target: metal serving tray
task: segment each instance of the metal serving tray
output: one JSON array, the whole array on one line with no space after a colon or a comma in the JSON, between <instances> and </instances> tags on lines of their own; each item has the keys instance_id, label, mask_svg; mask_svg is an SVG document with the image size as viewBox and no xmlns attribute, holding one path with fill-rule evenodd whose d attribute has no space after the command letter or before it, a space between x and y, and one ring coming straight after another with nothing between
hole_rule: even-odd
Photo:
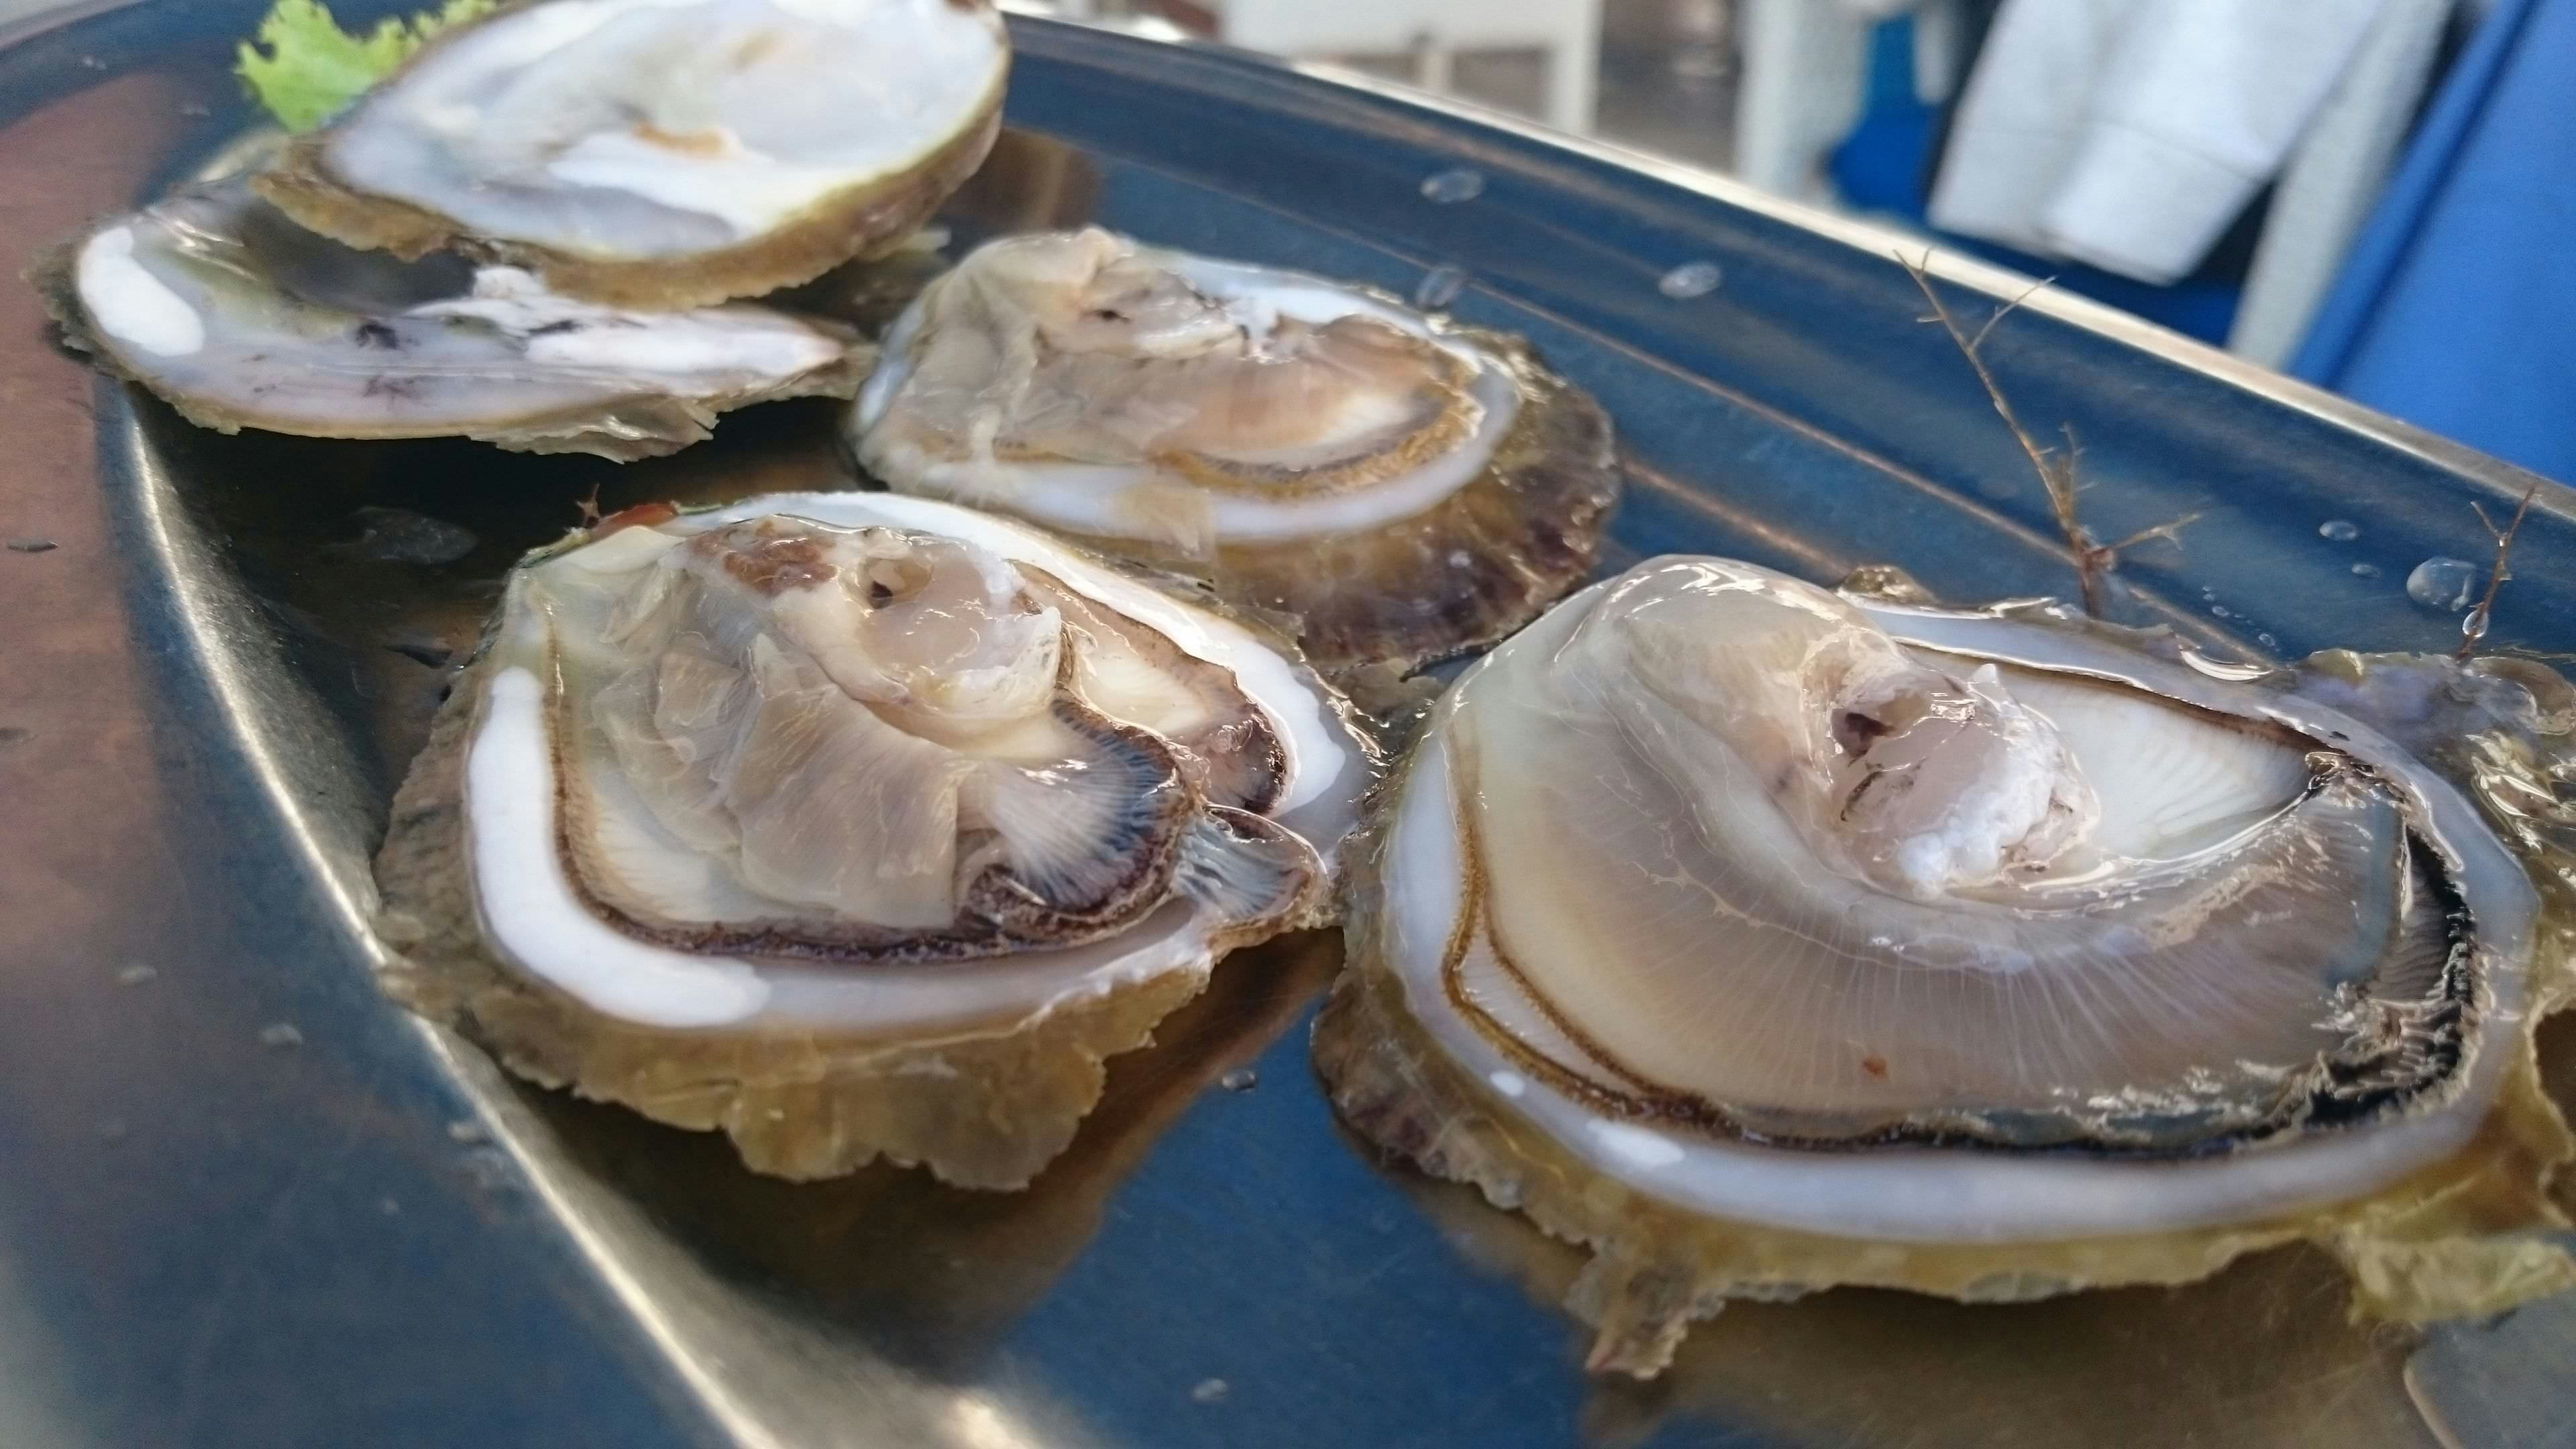
<instances>
[{"instance_id":1,"label":"metal serving tray","mask_svg":"<svg viewBox=\"0 0 2576 1449\"><path fill-rule=\"evenodd\" d=\"M1979 1310L1878 1292L1729 1308L1654 1385L1586 1381L1577 1329L1553 1307L1574 1257L1458 1191L1383 1168L1335 1127L1305 1064L1304 1020L1335 959L1326 938L1239 959L1155 1049L1117 1062L1110 1100L1032 1192L976 1196L891 1170L803 1188L747 1176L723 1145L503 1080L476 1051L386 1005L368 979L368 853L457 649L514 553L566 527L594 486L605 504L815 485L832 476L829 408L787 405L727 420L718 441L659 464L525 459L466 444L364 445L204 433L53 352L29 291L0 287L0 535L58 547L0 553L0 1436L6 1446L1109 1446L1370 1449L1388 1446L2576 1445L2576 1299L2426 1336L2350 1322L2335 1274L2299 1251L2264 1256L2201 1286ZM1158 241L1412 290L1446 266L1464 319L1524 332L1618 418L1631 478L1605 568L1674 548L1733 553L1828 581L1860 562L1897 562L1952 599L2066 590L2072 578L2029 470L1877 233L1761 199L1715 178L1256 58L1023 20L1004 149L950 218L960 234L1095 219ZM1988 354L2025 415L2084 439L2089 522L2109 537L2201 508L2181 547L2138 550L2118 612L2255 656L2337 645L2445 649L2458 622L2409 603L2401 583L2421 559L2486 553L2471 501L2509 509L2525 475L2083 303L2042 292L1994 331ZM14 259L189 172L251 122L225 67L266 0L162 0L55 13L0 37L0 257ZM2576 649L2576 493L2542 487L2492 640L2531 649ZM471 528L481 544L453 565L413 563L360 506L399 507ZM1941 265L1972 321L2019 284L1989 269ZM1669 296L1662 279L1697 262L1718 272L1703 295Z\"/></svg>"}]
</instances>

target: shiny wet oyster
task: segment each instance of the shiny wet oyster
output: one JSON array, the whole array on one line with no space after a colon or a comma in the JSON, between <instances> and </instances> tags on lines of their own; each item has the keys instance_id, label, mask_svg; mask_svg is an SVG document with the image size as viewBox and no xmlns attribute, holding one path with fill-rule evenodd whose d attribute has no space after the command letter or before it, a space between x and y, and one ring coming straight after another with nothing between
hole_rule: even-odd
<instances>
[{"instance_id":1,"label":"shiny wet oyster","mask_svg":"<svg viewBox=\"0 0 2576 1449\"><path fill-rule=\"evenodd\" d=\"M1336 697L1268 636L1146 586L1021 526L936 502L875 495L785 494L680 517L632 512L526 562L398 797L378 869L391 989L491 1047L513 1070L677 1125L727 1130L754 1169L791 1177L832 1176L883 1155L970 1187L1018 1187L1061 1149L1101 1091L1103 1058L1138 1047L1229 950L1330 918L1326 881L1373 765Z\"/></svg>"},{"instance_id":2,"label":"shiny wet oyster","mask_svg":"<svg viewBox=\"0 0 2576 1449\"><path fill-rule=\"evenodd\" d=\"M297 139L258 185L301 224L350 244L416 257L441 248L537 273L552 291L623 306L678 308L765 293L899 243L975 170L996 137L1009 52L1000 19L986 0L551 0L509 8L439 35L324 130Z\"/></svg>"},{"instance_id":3,"label":"shiny wet oyster","mask_svg":"<svg viewBox=\"0 0 2576 1449\"><path fill-rule=\"evenodd\" d=\"M1316 1031L1317 1058L1347 1119L1433 1174L1465 1181L1595 1255L1568 1302L1598 1328L1594 1367L1657 1373L1689 1323L1724 1303L1862 1283L1986 1301L2203 1277L2245 1252L2304 1238L2343 1261L2368 1309L2406 1319L2486 1312L2576 1283L2546 1186L2576 1146L2537 1082L2533 1025L2571 994L2567 919L2547 919L2532 877L2564 871L2574 830L2550 783L2576 776L2567 686L2542 707L2514 673L2434 659L2377 665L2378 698L2474 699L2399 742L2343 709L2173 648L2029 607L1974 613L1851 600L1746 564L1670 557L1576 596L1486 658L1444 697L1362 849L1353 896L1353 963ZM2446 771L2500 819L2553 819L2508 847Z\"/></svg>"},{"instance_id":4,"label":"shiny wet oyster","mask_svg":"<svg viewBox=\"0 0 2576 1449\"><path fill-rule=\"evenodd\" d=\"M143 384L196 423L229 432L245 427L309 436L375 439L462 435L529 452L585 452L622 460L667 453L707 437L717 413L750 403L802 395L850 395L874 354L844 325L744 303L657 313L611 308L550 293L530 272L438 254L410 263L345 247L297 228L237 179L182 191L138 213L103 224L41 263L33 275L70 339L112 373Z\"/></svg>"},{"instance_id":5,"label":"shiny wet oyster","mask_svg":"<svg viewBox=\"0 0 2576 1449\"><path fill-rule=\"evenodd\" d=\"M1406 668L1493 642L1518 627L1585 574L1618 487L1609 423L1593 400L1544 371L1522 340L1424 318L1376 294L1301 274L1154 249L1093 229L991 242L930 288L897 324L853 415L857 452L864 467L896 489L1004 510L1108 550L1206 578L1229 601L1296 618L1308 654L1328 670L1379 662Z\"/></svg>"}]
</instances>

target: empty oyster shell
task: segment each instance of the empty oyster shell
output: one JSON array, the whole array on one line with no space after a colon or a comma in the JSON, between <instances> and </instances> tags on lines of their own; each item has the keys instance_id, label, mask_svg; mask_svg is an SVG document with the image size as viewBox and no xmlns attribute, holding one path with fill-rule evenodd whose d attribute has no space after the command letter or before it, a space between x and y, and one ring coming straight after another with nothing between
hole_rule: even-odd
<instances>
[{"instance_id":1,"label":"empty oyster shell","mask_svg":"<svg viewBox=\"0 0 2576 1449\"><path fill-rule=\"evenodd\" d=\"M1092 229L993 241L931 286L894 327L852 418L860 462L895 489L1001 509L1114 552L1206 578L1229 601L1297 618L1308 655L1328 670L1380 662L1406 668L1489 643L1519 627L1586 573L1618 485L1609 422L1589 397L1545 372L1522 340L1424 318L1381 296L1307 275L1153 249Z\"/></svg>"},{"instance_id":2,"label":"empty oyster shell","mask_svg":"<svg viewBox=\"0 0 2576 1449\"><path fill-rule=\"evenodd\" d=\"M1009 49L999 17L985 0L558 0L512 7L438 36L323 130L297 139L257 185L302 225L358 247L390 249L406 259L443 249L537 273L552 291L618 305L675 308L762 294L899 243L976 169L996 137Z\"/></svg>"},{"instance_id":3,"label":"empty oyster shell","mask_svg":"<svg viewBox=\"0 0 2576 1449\"><path fill-rule=\"evenodd\" d=\"M1101 1089L1103 1057L1142 1045L1158 1019L1198 992L1227 950L1330 918L1325 879L1374 766L1335 696L1266 636L1105 568L1029 529L934 501L792 493L684 516L625 516L525 563L399 795L378 870L393 990L490 1045L512 1070L684 1126L725 1128L754 1169L797 1178L840 1174L883 1154L968 1186L1018 1187L1063 1147Z\"/></svg>"},{"instance_id":4,"label":"empty oyster shell","mask_svg":"<svg viewBox=\"0 0 2576 1449\"><path fill-rule=\"evenodd\" d=\"M439 254L411 263L348 248L295 227L238 178L179 192L139 213L102 224L40 263L33 276L69 337L110 371L148 387L196 423L230 432L246 426L295 435L374 439L461 435L528 452L585 452L621 460L664 454L705 438L718 412L795 395L851 395L874 354L842 325L743 303L670 312L633 312L552 294L530 273Z\"/></svg>"},{"instance_id":5,"label":"empty oyster shell","mask_svg":"<svg viewBox=\"0 0 2576 1449\"><path fill-rule=\"evenodd\" d=\"M1318 1062L1345 1117L1371 1138L1595 1253L1569 1302L1598 1327L1594 1367L1657 1373L1689 1322L1727 1300L1865 1283L1986 1301L2205 1276L2246 1251L2306 1238L2341 1258L2373 1311L2414 1318L2485 1312L2576 1283L2545 1185L2576 1148L2538 1084L2532 1028L2571 988L2563 922L2544 934L2532 878L2459 789L2386 734L2326 704L2029 608L1970 613L1849 600L1747 564L1672 557L1585 591L1491 654L1447 693L1375 820L1353 883L1352 962L1315 1034ZM2539 717L2525 693L2519 711L2487 710L2485 760L2549 798Z\"/></svg>"}]
</instances>

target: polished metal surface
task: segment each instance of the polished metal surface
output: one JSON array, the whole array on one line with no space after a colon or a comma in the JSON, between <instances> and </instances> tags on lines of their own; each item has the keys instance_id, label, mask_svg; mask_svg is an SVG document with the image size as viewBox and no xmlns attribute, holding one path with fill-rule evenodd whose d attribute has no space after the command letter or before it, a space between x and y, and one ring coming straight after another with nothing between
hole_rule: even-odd
<instances>
[{"instance_id":1,"label":"polished metal surface","mask_svg":"<svg viewBox=\"0 0 2576 1449\"><path fill-rule=\"evenodd\" d=\"M1106 1446L1373 1449L1377 1446L2576 1445L2576 1301L2426 1335L2350 1321L2335 1274L2303 1253L2272 1254L2203 1285L1985 1310L1870 1292L1728 1309L1655 1385L1586 1381L1577 1329L1554 1308L1576 1257L1461 1192L1385 1168L1335 1127L1305 1065L1303 1022L1334 954L1316 937L1239 959L1153 1050L1118 1062L1109 1099L1067 1157L1025 1195L963 1194L895 1170L802 1187L746 1175L720 1143L503 1080L475 1050L385 1005L369 981L367 853L446 674L510 557L575 521L578 505L809 486L835 475L828 408L791 404L728 420L716 443L628 469L451 444L358 445L200 432L52 351L32 294L0 288L0 537L55 545L0 560L0 1445L18 1446ZM1463 318L1525 332L1620 419L1633 481L1606 567L1676 547L1727 552L1828 580L1858 562L1897 562L1954 599L2064 590L2070 578L2034 481L1877 235L1677 170L1241 57L1023 21L1006 146L949 217L960 235L1094 219L1161 241L1411 289L1436 266L1464 269ZM2181 546L2137 552L2119 612L2251 654L2448 646L2458 622L2408 602L2404 575L2428 555L2484 556L2471 501L2510 507L2523 475L2083 304L2043 293L1995 331L1989 353L2025 416L2073 424L2086 447L2087 517L2107 537L2203 508ZM14 259L189 172L248 123L225 64L260 3L161 0L23 26L0 52L0 254ZM2552 652L2576 645L2576 494L2550 486L2536 504L2492 642ZM363 506L405 508L473 530L480 545L452 564L413 562L368 533ZM1955 304L1981 314L2013 279L1961 264ZM1423 181L1465 167L1483 181L1472 200L1432 202ZM1719 285L1675 299L1658 279L1705 261ZM2576 1039L2563 1025L2544 1040L2563 1095Z\"/></svg>"}]
</instances>

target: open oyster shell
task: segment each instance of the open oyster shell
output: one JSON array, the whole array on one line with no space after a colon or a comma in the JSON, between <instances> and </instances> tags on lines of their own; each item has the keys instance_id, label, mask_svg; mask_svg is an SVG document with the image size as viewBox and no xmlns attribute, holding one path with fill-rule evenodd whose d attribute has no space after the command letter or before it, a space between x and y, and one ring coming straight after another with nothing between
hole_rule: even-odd
<instances>
[{"instance_id":1,"label":"open oyster shell","mask_svg":"<svg viewBox=\"0 0 2576 1449\"><path fill-rule=\"evenodd\" d=\"M1302 274L1153 249L1093 229L993 241L930 287L895 326L852 417L859 461L895 489L1007 511L1108 551L1207 579L1229 601L1296 618L1307 654L1327 670L1379 663L1408 668L1490 643L1519 627L1586 573L1618 487L1609 421L1591 398L1545 371L1522 340L1423 317L1377 294Z\"/></svg>"},{"instance_id":2,"label":"open oyster shell","mask_svg":"<svg viewBox=\"0 0 2576 1449\"><path fill-rule=\"evenodd\" d=\"M238 178L180 191L138 213L104 222L41 261L32 275L69 339L111 372L148 387L194 422L229 433L245 426L304 436L377 439L461 435L528 452L585 452L623 461L666 453L706 438L717 413L757 402L808 395L850 396L874 353L842 324L747 304L641 313L560 296L526 272L439 253L410 263L345 247L294 226Z\"/></svg>"},{"instance_id":3,"label":"open oyster shell","mask_svg":"<svg viewBox=\"0 0 2576 1449\"><path fill-rule=\"evenodd\" d=\"M884 1155L972 1187L1019 1187L1062 1148L1101 1090L1103 1058L1139 1046L1230 949L1329 919L1328 877L1374 763L1336 697L1268 636L1113 571L1026 528L937 502L872 495L787 494L683 516L625 517L525 563L399 795L378 870L391 990L426 1013L457 1023L519 1073L682 1126L724 1128L754 1169L791 1177L832 1176Z\"/></svg>"},{"instance_id":4,"label":"open oyster shell","mask_svg":"<svg viewBox=\"0 0 2576 1449\"><path fill-rule=\"evenodd\" d=\"M1595 1368L1658 1373L1691 1320L1725 1303L1859 1283L1987 1302L2206 1276L2246 1252L2304 1238L2343 1261L2366 1308L2405 1319L2490 1312L2576 1283L2549 1184L2576 1147L2538 1082L2533 1027L2571 994L2566 902L2532 883L2567 869L2571 831L2551 784L2574 775L2564 683L2543 707L2510 673L2434 660L2378 663L2378 696L2412 701L2415 744L2446 737L2485 774L2448 767L2479 801L2386 732L2280 683L2026 607L1967 613L1847 599L1745 564L1658 559L1560 605L1453 686L1375 812L1351 882L1352 963L1315 1031L1316 1059L1346 1120L1382 1145L1594 1252L1568 1303L1596 1327ZM2556 821L2503 842L2478 808L2500 819Z\"/></svg>"},{"instance_id":5,"label":"open oyster shell","mask_svg":"<svg viewBox=\"0 0 2576 1449\"><path fill-rule=\"evenodd\" d=\"M769 292L898 244L976 169L997 136L1009 50L1000 19L987 0L549 0L511 7L438 36L323 130L297 139L257 185L301 224L352 245L414 257L439 249L535 272L556 292L622 306L680 308Z\"/></svg>"}]
</instances>

